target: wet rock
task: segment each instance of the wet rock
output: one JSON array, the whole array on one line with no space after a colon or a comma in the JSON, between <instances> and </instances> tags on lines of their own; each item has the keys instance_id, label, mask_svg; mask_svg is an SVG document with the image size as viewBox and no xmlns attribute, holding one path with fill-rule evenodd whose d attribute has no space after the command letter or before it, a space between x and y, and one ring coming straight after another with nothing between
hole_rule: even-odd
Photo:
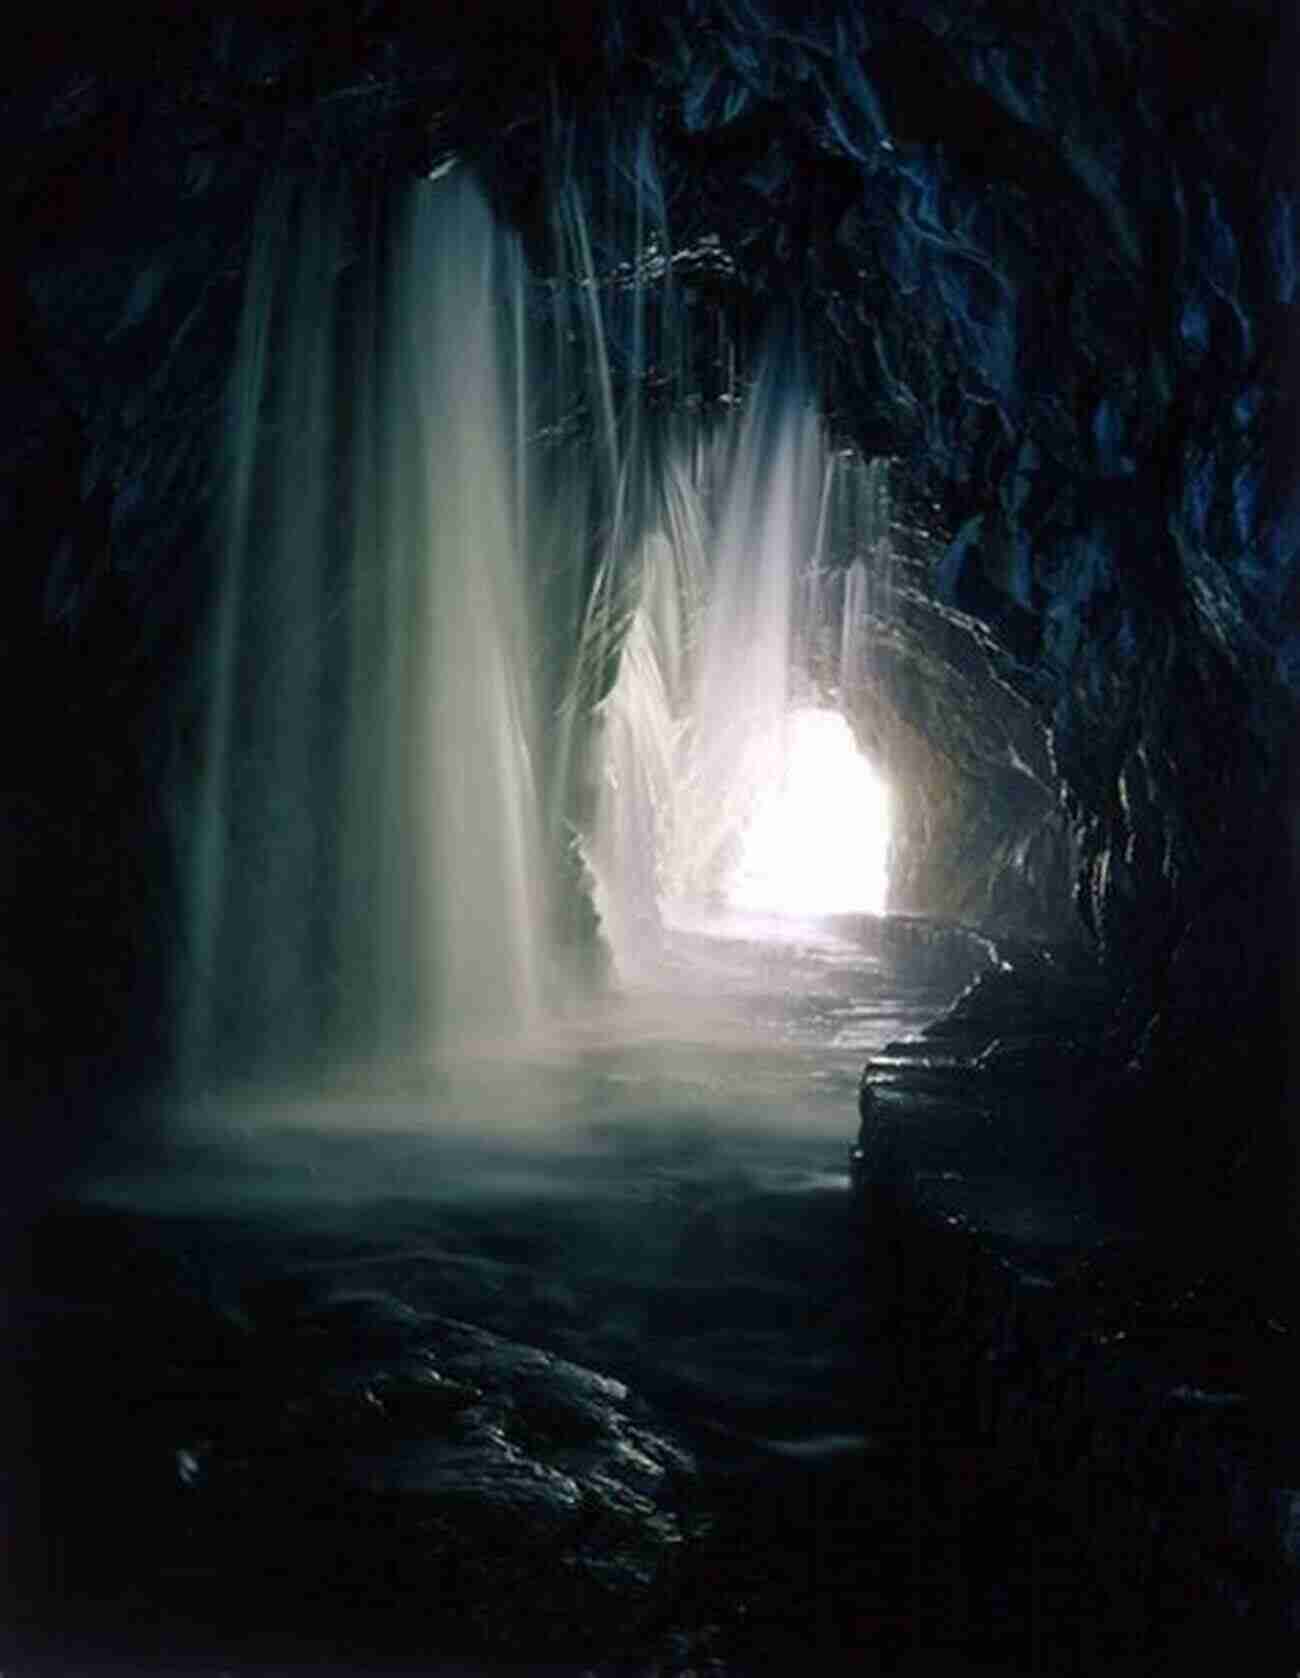
<instances>
[{"instance_id":1,"label":"wet rock","mask_svg":"<svg viewBox=\"0 0 1300 1678\"><path fill-rule=\"evenodd\" d=\"M230 1629L232 1602L260 1638L323 1639L349 1648L428 1647L509 1658L581 1658L637 1646L661 1610L695 1491L694 1459L621 1382L543 1350L416 1307L390 1289L332 1285L301 1268L239 1287L241 1326L231 1329L228 1309L185 1284L184 1268L167 1255L165 1235L111 1216L80 1213L60 1218L57 1244L63 1292L35 1301L22 1362L38 1421L42 1531L51 1534L52 1560L25 1548L33 1603L74 1594L88 1623L113 1617L128 1598L139 1623L182 1618ZM99 1273L67 1268L74 1254L103 1252ZM76 1397L89 1369L97 1371L90 1405Z\"/></svg>"},{"instance_id":2,"label":"wet rock","mask_svg":"<svg viewBox=\"0 0 1300 1678\"><path fill-rule=\"evenodd\" d=\"M919 1520L929 1613L950 1614L949 1635L969 1658L1024 1661L1035 1611L1057 1658L1089 1667L1137 1638L1163 1661L1183 1659L1188 1624L1215 1649L1235 1647L1266 1667L1284 1657L1300 1597L1285 1551L1285 1501L1273 1491L1295 1422L1271 1416L1281 1328L1229 1273L1207 1270L1204 1249L1178 1255L1147 1241L1043 1248L989 1230L956 1229L915 1203L867 1232L869 1273L897 1290L889 1319L902 1335L891 1394L883 1395L877 1426L886 1440L921 1436L911 1460L934 1524Z\"/></svg>"},{"instance_id":3,"label":"wet rock","mask_svg":"<svg viewBox=\"0 0 1300 1678\"><path fill-rule=\"evenodd\" d=\"M234 1521L267 1517L288 1560L284 1591L318 1590L336 1569L352 1614L370 1612L363 1585L332 1555L337 1534L354 1518L363 1519L372 1573L403 1551L399 1573L405 1591L418 1592L421 1569L432 1586L449 1567L460 1583L438 1635L466 1635L480 1648L580 1647L585 1638L607 1638L620 1619L631 1636L652 1595L657 1577L682 1535L675 1504L692 1471L690 1457L653 1424L621 1384L570 1362L462 1323L413 1310L389 1295L340 1295L302 1311L296 1329L311 1350L312 1382L271 1375L270 1390L257 1390L270 1373L253 1353L241 1374L242 1393L220 1426L188 1441L177 1461L190 1498L189 1541L229 1588L247 1588L248 1560L223 1535ZM522 1598L502 1600L499 1587L512 1568L538 1570L556 1620L551 1631L535 1625L536 1579Z\"/></svg>"}]
</instances>

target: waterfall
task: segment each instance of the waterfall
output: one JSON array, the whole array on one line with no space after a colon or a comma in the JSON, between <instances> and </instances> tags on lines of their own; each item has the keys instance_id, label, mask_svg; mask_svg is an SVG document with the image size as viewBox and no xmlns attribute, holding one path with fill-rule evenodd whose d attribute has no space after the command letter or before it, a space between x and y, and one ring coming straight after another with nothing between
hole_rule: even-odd
<instances>
[{"instance_id":1,"label":"waterfall","mask_svg":"<svg viewBox=\"0 0 1300 1678\"><path fill-rule=\"evenodd\" d=\"M466 172L415 187L396 215L326 182L276 184L253 230L243 314L229 396L220 571L204 670L206 717L192 827L189 904L191 968L178 1052L182 1082L206 1088L232 1071L278 1073L344 1055L426 1051L474 1037L519 1033L536 1017L545 985L545 871L534 769L538 748L525 539L527 492L520 433L527 409L520 259Z\"/></svg>"},{"instance_id":2,"label":"waterfall","mask_svg":"<svg viewBox=\"0 0 1300 1678\"><path fill-rule=\"evenodd\" d=\"M721 895L759 789L759 761L783 726L794 692L797 585L811 557L822 474L822 439L810 396L788 352L770 354L751 394L735 444L714 537L707 601L698 630L682 767L681 810L668 887L668 910L672 916Z\"/></svg>"},{"instance_id":3,"label":"waterfall","mask_svg":"<svg viewBox=\"0 0 1300 1678\"><path fill-rule=\"evenodd\" d=\"M534 763L537 722L529 684L530 618L522 551L525 535L512 518L524 439L511 437L496 292L519 269L499 266L501 240L482 200L463 176L455 176L439 190L418 195L406 255L407 297L404 309L417 384L417 446L429 497L428 564L430 578L420 646L428 670L427 729L416 727L427 758L413 770L424 819L417 825L431 872L430 955L439 1029L457 1038L533 1023L542 991L543 868Z\"/></svg>"},{"instance_id":4,"label":"waterfall","mask_svg":"<svg viewBox=\"0 0 1300 1678\"><path fill-rule=\"evenodd\" d=\"M689 701L689 636L705 560L702 533L689 515L677 524L675 543L658 532L646 538L640 557L640 598L623 641L619 679L597 710L595 812L585 849L601 924L626 978L657 960L664 899L673 888L672 869L684 845L683 823L690 818L682 796L684 714Z\"/></svg>"},{"instance_id":5,"label":"waterfall","mask_svg":"<svg viewBox=\"0 0 1300 1678\"><path fill-rule=\"evenodd\" d=\"M565 853L575 826L597 913L623 975L655 963L665 930L772 889L791 799L810 801L809 756L853 740L806 715L861 697L867 628L884 572L883 480L875 466L829 448L793 339L772 342L742 405L731 387L667 413L650 396L692 365L677 309L660 186L644 135L630 155L638 185L635 262L608 271L572 176L557 187L552 228L562 280L537 286L464 167L393 200L383 189L288 177L274 183L253 228L226 428L220 562L201 680L204 710L189 827L189 983L177 1050L182 1084L193 1092L235 1075L281 1076L358 1059L452 1056L521 1039L548 1017L563 939L582 938L581 899ZM852 782L858 771L847 761L817 772Z\"/></svg>"},{"instance_id":6,"label":"waterfall","mask_svg":"<svg viewBox=\"0 0 1300 1678\"><path fill-rule=\"evenodd\" d=\"M889 537L888 462L880 458L864 460L847 450L835 458L832 518L841 548L841 599L838 612L839 636L834 655L836 684L845 706L851 708L862 699L870 676L871 644L888 632L893 612L893 552Z\"/></svg>"},{"instance_id":7,"label":"waterfall","mask_svg":"<svg viewBox=\"0 0 1300 1678\"><path fill-rule=\"evenodd\" d=\"M220 585L203 672L207 697L198 803L193 826L188 884L190 971L180 1013L177 1059L181 1083L192 1086L202 1080L212 1062L218 1028L219 936L225 914L233 781L231 758L237 694L235 690L260 412L266 379L270 317L286 207L282 190L266 193L253 231L234 369L230 384L223 465L225 491L219 547Z\"/></svg>"},{"instance_id":8,"label":"waterfall","mask_svg":"<svg viewBox=\"0 0 1300 1678\"><path fill-rule=\"evenodd\" d=\"M780 343L771 349L739 415L683 428L661 474L661 500L637 549L617 679L597 708L592 764L597 793L584 844L602 924L622 978L636 981L655 974L666 929L717 924L719 910L783 908L804 913L879 910L884 896L888 800L858 748L842 708L864 696L872 594L885 587L888 543L882 464L829 449L795 353Z\"/></svg>"}]
</instances>

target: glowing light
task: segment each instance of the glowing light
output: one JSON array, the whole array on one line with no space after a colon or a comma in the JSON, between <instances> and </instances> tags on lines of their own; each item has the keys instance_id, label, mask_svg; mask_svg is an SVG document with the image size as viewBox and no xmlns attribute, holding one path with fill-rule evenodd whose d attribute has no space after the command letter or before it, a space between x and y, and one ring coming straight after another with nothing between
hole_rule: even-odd
<instances>
[{"instance_id":1,"label":"glowing light","mask_svg":"<svg viewBox=\"0 0 1300 1678\"><path fill-rule=\"evenodd\" d=\"M764 787L742 840L738 859L724 889L729 904L740 909L796 915L883 911L887 892L887 864L890 836L890 804L888 790L859 751L845 717L833 710L806 708L790 711L783 725L764 746L760 759Z\"/></svg>"}]
</instances>

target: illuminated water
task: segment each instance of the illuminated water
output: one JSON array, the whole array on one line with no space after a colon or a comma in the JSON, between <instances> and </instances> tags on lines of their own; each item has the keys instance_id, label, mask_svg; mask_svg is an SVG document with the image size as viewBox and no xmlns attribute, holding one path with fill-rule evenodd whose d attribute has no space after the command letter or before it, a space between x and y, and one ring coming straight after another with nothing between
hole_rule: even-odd
<instances>
[{"instance_id":1,"label":"illuminated water","mask_svg":"<svg viewBox=\"0 0 1300 1678\"><path fill-rule=\"evenodd\" d=\"M358 1052L425 1052L466 1032L520 1033L534 1023L546 983L546 870L540 827L534 607L525 561L524 352L518 321L522 265L467 173L416 186L396 210L357 200L330 181L274 189L256 229L229 405L222 563L202 692L206 730L190 827L189 955L178 1055L182 1087L195 1092L253 1072L270 1079ZM343 260L361 222L362 251Z\"/></svg>"},{"instance_id":2,"label":"illuminated water","mask_svg":"<svg viewBox=\"0 0 1300 1678\"><path fill-rule=\"evenodd\" d=\"M416 187L396 209L326 181L272 191L255 235L229 410L223 562L203 691L206 745L191 822L190 954L179 1056L182 1095L200 1129L216 1113L226 1134L270 1137L294 1113L312 1129L546 1140L552 1150L590 1128L598 1088L643 1112L741 1114L807 1139L823 1120L840 1153L863 1057L885 1037L853 1030L854 1009L879 1014L869 947L807 924L808 913L880 912L887 888L888 805L839 707L869 659L864 619L883 577L882 473L830 450L794 344L776 338L745 401L656 430L637 405L649 360L641 283L605 291L580 203L561 192L555 227L580 284L537 307L518 246L499 229L467 170ZM613 973L611 993L598 1000L559 980L552 891L576 827ZM633 380L616 402L605 307L633 308ZM544 449L537 439L570 401L589 413L595 450Z\"/></svg>"},{"instance_id":3,"label":"illuminated water","mask_svg":"<svg viewBox=\"0 0 1300 1678\"><path fill-rule=\"evenodd\" d=\"M665 927L699 927L723 905L777 916L884 911L888 894L890 807L888 791L861 752L842 705L860 699L869 664L870 594L886 592L887 546L881 470L830 452L793 349L774 345L740 415L718 425L705 450L679 451L668 474L677 518L666 518L639 544L629 626L621 647L617 682L597 707L592 756L596 803L583 841L603 928L625 983L654 982ZM857 557L841 570L825 564L829 548L847 543Z\"/></svg>"}]
</instances>

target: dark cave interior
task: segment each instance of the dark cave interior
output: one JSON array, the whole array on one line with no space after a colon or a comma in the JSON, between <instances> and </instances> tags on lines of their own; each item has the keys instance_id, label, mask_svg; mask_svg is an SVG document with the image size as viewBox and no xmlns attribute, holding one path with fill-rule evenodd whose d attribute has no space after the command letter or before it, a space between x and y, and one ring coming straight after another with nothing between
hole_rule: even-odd
<instances>
[{"instance_id":1,"label":"dark cave interior","mask_svg":"<svg viewBox=\"0 0 1300 1678\"><path fill-rule=\"evenodd\" d=\"M11 32L1 491L12 585L0 637L9 718L0 967L10 1094L5 1152L13 1604L5 1671L1167 1672L1205 1648L1289 1674L1300 1629L1296 1355L1300 308L1295 26L1271 0L498 0L457 11L399 1L56 7ZM894 789L888 913L871 958L896 964L900 1037L869 1059L853 1184L820 1227L696 1179L685 1131L665 1169L692 1214L669 1211L636 1263L704 1275L720 1229L858 1348L833 1377L814 1437L747 1457L740 1436L782 1437L716 1372L714 1417L607 1328L583 1337L554 1302L505 1304L458 1286L452 1264L424 1281L422 1330L398 1280L321 1302L261 1233L148 1221L79 1195L105 1150L130 1159L167 1147L155 1117L202 962L193 883L210 793L231 510L242 493L241 576L275 610L279 555L320 548L305 622L320 710L303 750L319 874L295 880L293 851L240 903L241 968L256 976L286 922L265 906L301 891L295 1052L375 1046L389 1017L368 998L420 966L402 896L371 883L384 957L320 910L350 864L336 757L367 766L361 803L419 833L420 788L384 791L383 749L353 723L398 654L367 652L364 582L396 562L405 487L452 438L446 409L489 404L405 369L426 287L412 184L471 175L501 233L435 218L427 258L508 236L520 466L485 499L530 498L527 666L543 718L531 762L559 813L539 842L549 940L593 987L609 983L587 878L556 836L593 818L573 766L620 670L634 615L616 598L594 632L610 553L638 576L647 537L679 516L672 468L798 354L826 459L818 551L860 674L838 694L857 742ZM1123 1239L1044 1243L920 1188L968 1170L994 1131L1047 1200L1086 1177ZM510 1444L516 1479L476 1504L471 1454L410 1495L373 1465L363 1493L333 1476L388 1419L414 1451L420 1433L468 1412ZM287 823L291 757L245 715L230 784L250 856ZM497 652L463 630L447 584L409 609L445 621L435 660L474 672ZM514 1291L545 1264L468 1196L463 1239L511 1266ZM250 321L265 319L252 434L242 456L231 383L250 365ZM256 713L274 628L248 641L228 681ZM242 978L226 1031L255 1037L274 993ZM366 1248L354 1229L301 1224L300 1254ZM557 1512L559 1463L584 1488L581 1542ZM595 1208L565 1213L574 1252L611 1239ZM406 877L406 850L362 833L373 874ZM277 1472L246 1441L298 1430ZM406 453L369 502L361 461ZM887 585L847 582L887 550Z\"/></svg>"}]
</instances>

